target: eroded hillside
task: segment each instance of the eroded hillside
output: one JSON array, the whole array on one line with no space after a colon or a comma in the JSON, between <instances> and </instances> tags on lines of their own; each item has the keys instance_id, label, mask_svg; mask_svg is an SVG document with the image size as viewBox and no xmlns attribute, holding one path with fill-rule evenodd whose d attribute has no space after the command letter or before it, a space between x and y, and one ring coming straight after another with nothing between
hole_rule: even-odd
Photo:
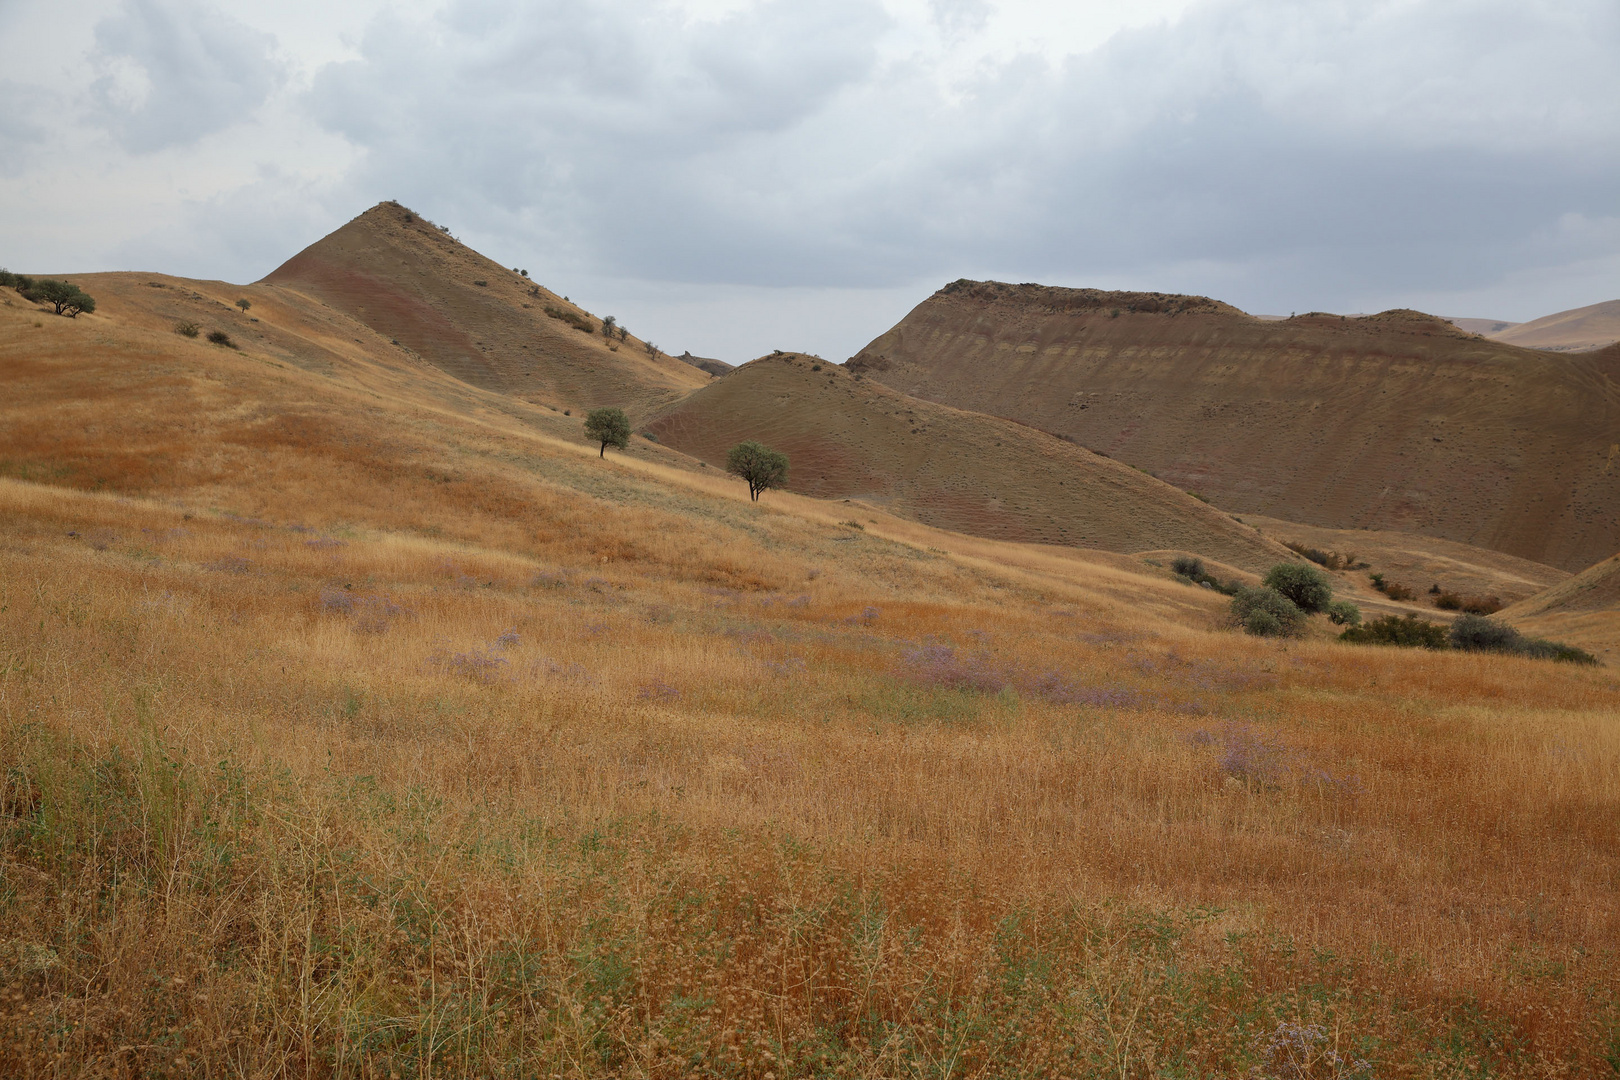
<instances>
[{"instance_id":1,"label":"eroded hillside","mask_svg":"<svg viewBox=\"0 0 1620 1080\"><path fill-rule=\"evenodd\" d=\"M466 247L439 228L398 204L383 202L299 253L267 276L261 284L301 293L352 317L404 349L469 384L535 402L582 409L614 404L638 416L708 382L709 372L649 350L635 335L609 339L600 333L604 313L595 316L548 289Z\"/></svg>"},{"instance_id":2,"label":"eroded hillside","mask_svg":"<svg viewBox=\"0 0 1620 1080\"><path fill-rule=\"evenodd\" d=\"M1096 548L1119 552L1173 549L1192 551L1255 572L1292 557L1289 552L1226 515L1141 472L1028 426L914 399L811 357L785 352L756 360L706 387L657 417L648 427L665 444L721 467L730 447L745 439L761 440L790 456L789 489L822 498L857 499L941 528L999 539Z\"/></svg>"},{"instance_id":3,"label":"eroded hillside","mask_svg":"<svg viewBox=\"0 0 1620 1080\"><path fill-rule=\"evenodd\" d=\"M1207 298L959 282L936 293L849 362L852 368L909 395L1017 420L1061 434L1208 498L1221 508L1337 528L1393 529L1441 537L1576 571L1611 553L1620 530L1620 345L1593 353L1552 355L1490 342L1418 312L1396 311L1360 318L1315 314L1264 322Z\"/></svg>"}]
</instances>

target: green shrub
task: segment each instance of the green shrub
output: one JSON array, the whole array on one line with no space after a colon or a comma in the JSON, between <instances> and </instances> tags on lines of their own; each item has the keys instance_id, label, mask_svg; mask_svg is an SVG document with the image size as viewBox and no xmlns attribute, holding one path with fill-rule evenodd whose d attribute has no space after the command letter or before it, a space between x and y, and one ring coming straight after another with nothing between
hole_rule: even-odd
<instances>
[{"instance_id":1,"label":"green shrub","mask_svg":"<svg viewBox=\"0 0 1620 1080\"><path fill-rule=\"evenodd\" d=\"M1453 648L1466 651L1483 651L1588 665L1594 665L1598 662L1595 656L1576 647L1543 639L1524 636L1512 626L1480 615L1464 614L1453 623L1450 632L1450 642Z\"/></svg>"},{"instance_id":2,"label":"green shrub","mask_svg":"<svg viewBox=\"0 0 1620 1080\"><path fill-rule=\"evenodd\" d=\"M196 338L200 332L200 328L197 323L190 321L181 321L176 323L174 328L176 333L189 338Z\"/></svg>"},{"instance_id":3,"label":"green shrub","mask_svg":"<svg viewBox=\"0 0 1620 1080\"><path fill-rule=\"evenodd\" d=\"M15 285L17 276L8 270L0 267L0 287L11 287Z\"/></svg>"},{"instance_id":4,"label":"green shrub","mask_svg":"<svg viewBox=\"0 0 1620 1080\"><path fill-rule=\"evenodd\" d=\"M1200 558L1180 554L1172 560L1171 569L1179 577L1191 583L1206 586L1227 596L1235 595L1240 587L1235 581L1223 583L1209 572Z\"/></svg>"},{"instance_id":5,"label":"green shrub","mask_svg":"<svg viewBox=\"0 0 1620 1080\"><path fill-rule=\"evenodd\" d=\"M1289 600L1300 610L1308 613L1321 612L1332 599L1332 585L1328 578L1314 567L1305 564L1285 563L1274 566L1263 581L1264 586L1274 590Z\"/></svg>"},{"instance_id":6,"label":"green shrub","mask_svg":"<svg viewBox=\"0 0 1620 1080\"><path fill-rule=\"evenodd\" d=\"M237 347L234 342L227 333L222 330L213 330L207 336L207 340L212 343L233 349Z\"/></svg>"},{"instance_id":7,"label":"green shrub","mask_svg":"<svg viewBox=\"0 0 1620 1080\"><path fill-rule=\"evenodd\" d=\"M1240 587L1236 591L1230 604L1233 620L1247 632L1259 636L1290 636L1298 633L1305 623L1306 614L1287 597L1271 587L1249 588Z\"/></svg>"},{"instance_id":8,"label":"green shrub","mask_svg":"<svg viewBox=\"0 0 1620 1080\"><path fill-rule=\"evenodd\" d=\"M1349 601L1340 600L1329 602L1323 609L1330 621L1336 625L1356 626L1361 622L1361 613L1357 605Z\"/></svg>"},{"instance_id":9,"label":"green shrub","mask_svg":"<svg viewBox=\"0 0 1620 1080\"><path fill-rule=\"evenodd\" d=\"M1196 582L1202 580L1206 573L1205 567L1201 559L1185 555L1179 555L1172 560L1171 569L1176 574Z\"/></svg>"},{"instance_id":10,"label":"green shrub","mask_svg":"<svg viewBox=\"0 0 1620 1080\"><path fill-rule=\"evenodd\" d=\"M1352 643L1418 647L1438 650L1448 648L1447 630L1445 626L1418 619L1409 613L1405 617L1389 615L1365 624L1352 626L1339 635L1339 640Z\"/></svg>"}]
</instances>

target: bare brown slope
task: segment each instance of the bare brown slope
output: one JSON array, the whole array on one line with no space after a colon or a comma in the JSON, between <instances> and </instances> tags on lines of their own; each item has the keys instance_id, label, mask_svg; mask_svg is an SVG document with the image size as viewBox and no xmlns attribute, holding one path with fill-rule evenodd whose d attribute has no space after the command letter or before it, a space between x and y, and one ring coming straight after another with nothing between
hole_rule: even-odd
<instances>
[{"instance_id":1,"label":"bare brown slope","mask_svg":"<svg viewBox=\"0 0 1620 1080\"><path fill-rule=\"evenodd\" d=\"M1620 299L1553 314L1525 323L1513 325L1488 335L1495 340L1522 347L1553 351L1581 351L1601 348L1620 340Z\"/></svg>"},{"instance_id":2,"label":"bare brown slope","mask_svg":"<svg viewBox=\"0 0 1620 1080\"><path fill-rule=\"evenodd\" d=\"M1478 338L1418 312L1396 311L1357 319L1315 314L1267 323L1205 298L959 282L938 292L849 362L908 395L1020 420L1065 435L1211 499L1223 508L1337 528L1378 528L1423 533L1504 552L1574 571L1614 551L1620 524L1620 346L1588 354L1550 355Z\"/></svg>"},{"instance_id":3,"label":"bare brown slope","mask_svg":"<svg viewBox=\"0 0 1620 1080\"><path fill-rule=\"evenodd\" d=\"M561 297L473 251L401 205L383 202L299 253L263 279L262 284L295 290L351 316L462 381L528 400L577 409L606 405L625 407L636 417L708 382L710 375L666 356L649 354L643 342L634 337L611 344L595 331L601 323ZM573 321L548 315L547 310L573 317Z\"/></svg>"},{"instance_id":4,"label":"bare brown slope","mask_svg":"<svg viewBox=\"0 0 1620 1080\"><path fill-rule=\"evenodd\" d=\"M1168 485L1053 436L1007 421L915 400L805 355L781 354L757 360L704 388L655 419L648 429L666 444L721 467L731 445L756 438L786 453L792 462L788 488L817 497L859 499L930 525L997 539L1099 548L1119 552L1167 549L1189 550L1256 572L1290 556L1285 549Z\"/></svg>"}]
</instances>

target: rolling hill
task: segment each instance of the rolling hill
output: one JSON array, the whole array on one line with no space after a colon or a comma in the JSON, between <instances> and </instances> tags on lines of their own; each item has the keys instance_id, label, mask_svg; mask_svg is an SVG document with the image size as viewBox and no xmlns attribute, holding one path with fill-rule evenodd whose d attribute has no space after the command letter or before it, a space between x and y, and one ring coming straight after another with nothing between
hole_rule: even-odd
<instances>
[{"instance_id":1,"label":"rolling hill","mask_svg":"<svg viewBox=\"0 0 1620 1080\"><path fill-rule=\"evenodd\" d=\"M62 319L0 287L0 983L0 1076L1039 1076L1110 1074L1284 1075L1350 1046L1360 1075L1598 1076L1608 1067L1620 988L1620 815L1615 814L1620 692L1612 672L1517 657L1346 645L1321 621L1300 640L1255 639L1226 625L1226 601L1132 555L967 536L883 512L957 490L969 515L997 496L1019 530L1041 536L1037 497L1063 507L1069 527L1119 536L1163 522L1173 544L1225 544L1252 566L1272 549L1210 508L1135 471L1029 428L920 402L803 356L770 357L711 382L659 418L680 441L754 434L794 446L800 482L856 475L837 451L893 460L854 503L774 490L755 504L737 480L641 437L603 460L561 409L477 386L297 288L118 273L74 278L100 301L96 313Z\"/></svg>"},{"instance_id":2,"label":"rolling hill","mask_svg":"<svg viewBox=\"0 0 1620 1080\"><path fill-rule=\"evenodd\" d=\"M467 383L531 401L579 410L614 404L637 417L708 382L709 372L650 350L635 336L611 343L598 332L603 321L547 289L473 251L436 226L398 204L385 201L295 255L263 279L259 284L300 294L356 319L380 336Z\"/></svg>"},{"instance_id":3,"label":"rolling hill","mask_svg":"<svg viewBox=\"0 0 1620 1080\"><path fill-rule=\"evenodd\" d=\"M1487 335L1495 340L1527 348L1551 351L1584 351L1598 349L1620 341L1620 299L1548 315L1529 322L1511 325Z\"/></svg>"},{"instance_id":4,"label":"rolling hill","mask_svg":"<svg viewBox=\"0 0 1620 1080\"><path fill-rule=\"evenodd\" d=\"M1614 555L1541 592L1521 600L1499 613L1501 618L1534 635L1575 643L1597 655L1604 663L1612 665L1620 658L1620 555Z\"/></svg>"},{"instance_id":5,"label":"rolling hill","mask_svg":"<svg viewBox=\"0 0 1620 1080\"><path fill-rule=\"evenodd\" d=\"M784 352L748 363L656 416L646 427L663 443L720 467L729 448L744 439L758 439L788 454L791 464L789 488L818 498L858 500L941 528L1005 540L1099 548L1119 552L1171 549L1192 551L1252 571L1261 571L1291 554L1222 513L1134 469L1027 426L913 399L809 356Z\"/></svg>"},{"instance_id":6,"label":"rolling hill","mask_svg":"<svg viewBox=\"0 0 1620 1080\"><path fill-rule=\"evenodd\" d=\"M1620 530L1620 346L1577 355L1549 355L1472 336L1439 319L1408 310L1353 318L1315 313L1267 323L1209 298L961 281L937 292L848 362L851 368L918 398L1004 417L1056 432L1206 497L1223 509L1335 528L1367 528L1414 532L1484 547L1574 572L1611 553Z\"/></svg>"}]
</instances>

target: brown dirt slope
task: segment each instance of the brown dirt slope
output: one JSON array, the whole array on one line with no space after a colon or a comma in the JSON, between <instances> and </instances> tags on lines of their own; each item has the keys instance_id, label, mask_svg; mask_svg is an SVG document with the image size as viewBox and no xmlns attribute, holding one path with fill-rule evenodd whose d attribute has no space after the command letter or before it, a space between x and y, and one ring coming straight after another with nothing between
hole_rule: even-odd
<instances>
[{"instance_id":1,"label":"brown dirt slope","mask_svg":"<svg viewBox=\"0 0 1620 1080\"><path fill-rule=\"evenodd\" d=\"M262 284L301 293L357 319L383 337L467 383L527 400L579 410L606 405L625 407L634 419L708 382L709 374L669 357L649 355L644 342L633 336L610 345L598 332L601 320L526 278L487 259L398 203L381 203L298 254L264 278Z\"/></svg>"},{"instance_id":2,"label":"brown dirt slope","mask_svg":"<svg viewBox=\"0 0 1620 1080\"><path fill-rule=\"evenodd\" d=\"M850 361L852 367L916 397L1014 419L1064 435L1210 499L1224 509L1337 528L1389 529L1440 537L1575 571L1612 552L1620 535L1620 346L1586 354L1550 355L1467 335L1442 320L1405 310L1358 318L1313 313L1269 323L1207 298L963 282L941 289Z\"/></svg>"},{"instance_id":3,"label":"brown dirt slope","mask_svg":"<svg viewBox=\"0 0 1620 1080\"><path fill-rule=\"evenodd\" d=\"M1545 316L1527 323L1515 324L1488 335L1496 340L1526 348L1553 351L1581 351L1601 348L1620 341L1620 300L1614 300Z\"/></svg>"},{"instance_id":4,"label":"brown dirt slope","mask_svg":"<svg viewBox=\"0 0 1620 1080\"><path fill-rule=\"evenodd\" d=\"M791 461L789 489L818 497L856 499L934 526L997 539L1098 548L1119 552L1165 549L1190 550L1255 572L1290 554L1224 514L1143 473L1027 426L913 399L808 356L786 353L758 359L704 388L653 420L647 429L666 444L722 468L730 446L754 438L785 452Z\"/></svg>"}]
</instances>

